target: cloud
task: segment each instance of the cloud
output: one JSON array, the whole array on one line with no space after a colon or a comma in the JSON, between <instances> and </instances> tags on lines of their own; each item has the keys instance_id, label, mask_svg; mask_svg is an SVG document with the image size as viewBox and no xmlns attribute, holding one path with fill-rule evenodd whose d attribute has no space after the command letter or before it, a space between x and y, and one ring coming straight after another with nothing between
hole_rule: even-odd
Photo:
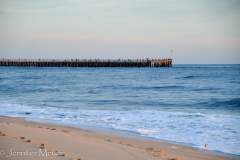
<instances>
[{"instance_id":1,"label":"cloud","mask_svg":"<svg viewBox=\"0 0 240 160\"><path fill-rule=\"evenodd\" d=\"M3 9L5 8L1 9L0 10L0 14L5 14L10 13L10 10L8 9Z\"/></svg>"},{"instance_id":2,"label":"cloud","mask_svg":"<svg viewBox=\"0 0 240 160\"><path fill-rule=\"evenodd\" d=\"M155 39L145 38L128 38L126 41L129 43L144 44L142 45L147 44L152 44L156 42Z\"/></svg>"},{"instance_id":3,"label":"cloud","mask_svg":"<svg viewBox=\"0 0 240 160\"><path fill-rule=\"evenodd\" d=\"M76 24L81 22L83 20L81 19L77 19L73 21L72 20L71 24Z\"/></svg>"}]
</instances>

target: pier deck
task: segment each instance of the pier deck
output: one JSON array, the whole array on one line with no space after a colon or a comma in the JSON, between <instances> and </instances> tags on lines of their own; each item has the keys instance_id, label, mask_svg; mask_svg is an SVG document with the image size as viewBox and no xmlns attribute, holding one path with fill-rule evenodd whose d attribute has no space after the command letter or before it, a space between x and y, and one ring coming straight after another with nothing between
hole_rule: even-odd
<instances>
[{"instance_id":1,"label":"pier deck","mask_svg":"<svg viewBox=\"0 0 240 160\"><path fill-rule=\"evenodd\" d=\"M50 59L1 59L0 62L0 66L14 66L31 67L29 66L38 67L172 67L172 59L151 59L153 60L147 59L118 59L114 60L92 59L68 59L64 60Z\"/></svg>"}]
</instances>

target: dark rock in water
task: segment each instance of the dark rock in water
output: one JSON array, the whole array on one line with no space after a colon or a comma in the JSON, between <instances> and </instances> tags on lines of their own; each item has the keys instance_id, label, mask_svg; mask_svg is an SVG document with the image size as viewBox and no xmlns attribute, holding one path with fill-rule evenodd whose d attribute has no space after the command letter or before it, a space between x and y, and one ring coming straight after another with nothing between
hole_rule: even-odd
<instances>
[{"instance_id":1,"label":"dark rock in water","mask_svg":"<svg viewBox=\"0 0 240 160\"><path fill-rule=\"evenodd\" d=\"M26 115L27 113L27 115L32 113L28 112L25 112Z\"/></svg>"}]
</instances>

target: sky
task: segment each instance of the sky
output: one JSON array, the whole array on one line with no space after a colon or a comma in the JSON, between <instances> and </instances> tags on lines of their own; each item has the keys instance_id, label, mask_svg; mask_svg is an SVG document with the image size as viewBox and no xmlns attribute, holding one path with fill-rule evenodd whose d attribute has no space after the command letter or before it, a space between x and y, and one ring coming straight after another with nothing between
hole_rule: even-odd
<instances>
[{"instance_id":1,"label":"sky","mask_svg":"<svg viewBox=\"0 0 240 160\"><path fill-rule=\"evenodd\" d=\"M33 0L0 0L0 59L77 59L143 59L147 58L154 59L172 58L174 64L240 64L240 0Z\"/></svg>"}]
</instances>

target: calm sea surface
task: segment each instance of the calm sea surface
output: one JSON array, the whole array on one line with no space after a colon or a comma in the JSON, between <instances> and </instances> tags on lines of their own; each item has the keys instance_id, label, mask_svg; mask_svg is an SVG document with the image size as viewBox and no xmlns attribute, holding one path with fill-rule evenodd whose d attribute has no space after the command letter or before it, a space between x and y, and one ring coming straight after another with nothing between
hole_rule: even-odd
<instances>
[{"instance_id":1,"label":"calm sea surface","mask_svg":"<svg viewBox=\"0 0 240 160\"><path fill-rule=\"evenodd\" d=\"M78 127L83 125L88 126L120 130L137 133L141 136L157 139L188 144L194 147L204 149L204 143L210 144L209 150L217 151L236 155L240 155L240 65L175 65L171 68L69 68L65 67L59 68L15 67L0 67L0 115L5 116L13 116L37 121L71 125Z\"/></svg>"}]
</instances>

